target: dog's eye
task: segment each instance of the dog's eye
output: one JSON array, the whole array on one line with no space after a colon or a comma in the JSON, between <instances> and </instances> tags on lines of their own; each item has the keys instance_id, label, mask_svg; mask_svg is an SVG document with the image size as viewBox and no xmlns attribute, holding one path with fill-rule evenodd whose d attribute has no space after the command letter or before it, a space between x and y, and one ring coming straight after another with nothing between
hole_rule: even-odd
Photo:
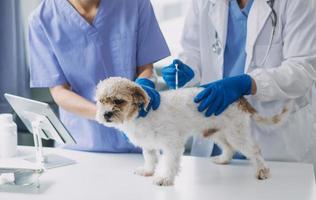
<instances>
[{"instance_id":1,"label":"dog's eye","mask_svg":"<svg viewBox=\"0 0 316 200\"><path fill-rule=\"evenodd\" d=\"M98 101L102 104L105 104L106 102L106 100L105 99L101 99Z\"/></svg>"},{"instance_id":2,"label":"dog's eye","mask_svg":"<svg viewBox=\"0 0 316 200\"><path fill-rule=\"evenodd\" d=\"M113 104L119 105L124 103L126 101L122 99L116 99L112 101L115 103Z\"/></svg>"}]
</instances>

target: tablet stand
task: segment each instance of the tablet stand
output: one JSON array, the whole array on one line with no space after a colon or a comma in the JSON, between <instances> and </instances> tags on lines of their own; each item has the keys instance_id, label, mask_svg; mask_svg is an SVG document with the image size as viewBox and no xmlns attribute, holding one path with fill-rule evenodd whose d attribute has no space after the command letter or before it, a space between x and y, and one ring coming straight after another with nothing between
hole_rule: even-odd
<instances>
[{"instance_id":1,"label":"tablet stand","mask_svg":"<svg viewBox=\"0 0 316 200\"><path fill-rule=\"evenodd\" d=\"M42 142L42 138L46 139L50 139L48 138L45 132L49 132L52 136L58 134L55 129L49 121L45 116L37 115L35 120L33 116L37 114L31 113L33 119L31 123L35 149L36 153L35 159L33 158L29 158L25 160L36 162L38 166L45 169L49 169L73 164L76 162L73 160L68 158L53 154L44 155L43 150ZM59 137L54 137L57 138Z\"/></svg>"}]
</instances>

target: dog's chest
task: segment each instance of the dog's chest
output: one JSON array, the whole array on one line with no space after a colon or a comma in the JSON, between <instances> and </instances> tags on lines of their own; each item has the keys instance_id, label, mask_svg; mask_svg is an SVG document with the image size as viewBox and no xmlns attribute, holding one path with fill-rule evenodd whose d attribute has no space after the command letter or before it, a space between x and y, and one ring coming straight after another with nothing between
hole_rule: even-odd
<instances>
[{"instance_id":1,"label":"dog's chest","mask_svg":"<svg viewBox=\"0 0 316 200\"><path fill-rule=\"evenodd\" d=\"M156 140L151 137L147 137L141 138L134 135L130 135L128 136L130 140L133 144L138 146L142 148L151 149L160 149L161 147L161 142L160 142Z\"/></svg>"},{"instance_id":2,"label":"dog's chest","mask_svg":"<svg viewBox=\"0 0 316 200\"><path fill-rule=\"evenodd\" d=\"M163 144L163 136L157 132L156 133L153 129L149 130L147 129L149 128L145 128L142 126L140 127L135 125L125 126L123 131L126 133L130 141L134 144L143 148L153 149L157 149L161 147L161 144Z\"/></svg>"}]
</instances>

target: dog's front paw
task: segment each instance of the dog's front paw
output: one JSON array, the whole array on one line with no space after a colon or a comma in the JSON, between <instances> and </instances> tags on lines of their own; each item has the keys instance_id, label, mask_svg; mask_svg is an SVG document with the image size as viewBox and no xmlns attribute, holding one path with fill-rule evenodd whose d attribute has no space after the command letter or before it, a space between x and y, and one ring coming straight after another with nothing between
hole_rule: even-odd
<instances>
[{"instance_id":1,"label":"dog's front paw","mask_svg":"<svg viewBox=\"0 0 316 200\"><path fill-rule=\"evenodd\" d=\"M256 174L256 178L260 180L264 180L268 178L269 178L270 174L270 172L269 168L260 168L262 169L258 169Z\"/></svg>"},{"instance_id":2,"label":"dog's front paw","mask_svg":"<svg viewBox=\"0 0 316 200\"><path fill-rule=\"evenodd\" d=\"M155 177L153 181L154 184L160 186L169 186L173 185L173 182L175 182L171 179L167 177Z\"/></svg>"},{"instance_id":3,"label":"dog's front paw","mask_svg":"<svg viewBox=\"0 0 316 200\"><path fill-rule=\"evenodd\" d=\"M149 170L144 168L144 167L140 167L138 168L134 171L134 175L135 174L142 176L148 177L149 176L153 176L154 172L154 170Z\"/></svg>"}]
</instances>

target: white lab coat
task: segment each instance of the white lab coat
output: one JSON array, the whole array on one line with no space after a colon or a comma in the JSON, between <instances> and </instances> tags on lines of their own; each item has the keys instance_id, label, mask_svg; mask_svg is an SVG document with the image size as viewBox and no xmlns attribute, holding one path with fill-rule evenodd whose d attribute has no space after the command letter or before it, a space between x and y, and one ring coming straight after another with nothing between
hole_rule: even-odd
<instances>
[{"instance_id":1,"label":"white lab coat","mask_svg":"<svg viewBox=\"0 0 316 200\"><path fill-rule=\"evenodd\" d=\"M316 134L313 129L312 94L312 89L315 85L316 75L316 0L276 0L274 6L278 19L276 31L268 56L263 66L263 59L266 54L272 31L272 25L270 15L271 9L265 0L255 0L248 16L248 25L246 45L246 52L247 56L245 70L257 83L257 95L246 97L258 111L264 115L271 116L281 111L287 100L291 99L295 100L295 109L287 121L278 127L260 127L253 122L252 129L254 136L260 145L265 158L269 160L277 160L316 163ZM188 85L192 85L198 82L204 84L223 78L223 61L227 30L228 10L228 0L193 0L184 27L182 41L183 50L180 56L182 61L193 68L196 76ZM216 41L215 36L217 32L222 49L220 53L213 52L212 46Z\"/></svg>"}]
</instances>

